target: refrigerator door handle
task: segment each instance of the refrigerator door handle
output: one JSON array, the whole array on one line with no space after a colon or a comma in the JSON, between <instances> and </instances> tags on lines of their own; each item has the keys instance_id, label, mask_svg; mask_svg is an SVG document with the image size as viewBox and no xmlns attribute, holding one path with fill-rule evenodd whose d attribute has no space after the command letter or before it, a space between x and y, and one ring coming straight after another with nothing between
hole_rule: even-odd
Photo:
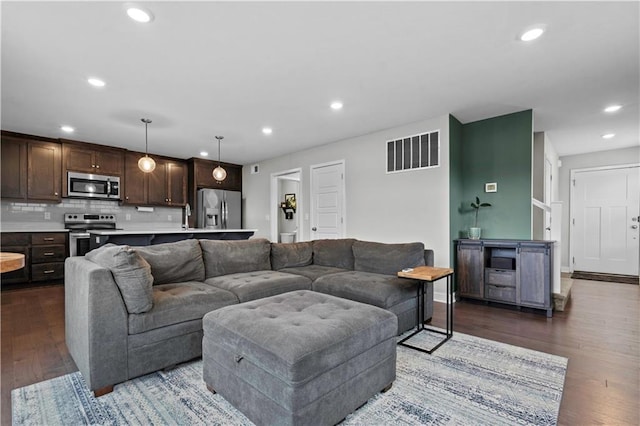
<instances>
[{"instance_id":1,"label":"refrigerator door handle","mask_svg":"<svg viewBox=\"0 0 640 426\"><path fill-rule=\"evenodd\" d=\"M226 201L222 201L222 228L225 229L227 228L227 213L228 213L227 209L227 205Z\"/></svg>"}]
</instances>

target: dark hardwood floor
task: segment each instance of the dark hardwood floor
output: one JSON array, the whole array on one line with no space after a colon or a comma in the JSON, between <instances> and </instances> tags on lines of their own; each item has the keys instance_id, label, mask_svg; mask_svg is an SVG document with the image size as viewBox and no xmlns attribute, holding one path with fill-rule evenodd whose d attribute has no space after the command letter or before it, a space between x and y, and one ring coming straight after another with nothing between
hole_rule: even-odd
<instances>
[{"instance_id":1,"label":"dark hardwood floor","mask_svg":"<svg viewBox=\"0 0 640 426\"><path fill-rule=\"evenodd\" d=\"M544 314L512 310L461 301L455 305L455 331L558 355L570 358L560 410L559 425L639 425L639 410L640 350L639 323L640 287L635 285L579 280L574 280L572 297L564 312L555 312L553 318L547 319ZM76 370L75 364L69 355L64 342L64 290L62 285L21 290L1 292L1 425L11 425L11 389L59 376ZM445 312L443 304L436 303L433 325L442 326Z\"/></svg>"}]
</instances>

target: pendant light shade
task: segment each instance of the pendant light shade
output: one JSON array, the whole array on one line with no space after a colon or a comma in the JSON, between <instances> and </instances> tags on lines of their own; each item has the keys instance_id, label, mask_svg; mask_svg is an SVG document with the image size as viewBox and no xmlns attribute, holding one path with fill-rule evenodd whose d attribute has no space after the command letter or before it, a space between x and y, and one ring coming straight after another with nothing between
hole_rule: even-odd
<instances>
[{"instance_id":1,"label":"pendant light shade","mask_svg":"<svg viewBox=\"0 0 640 426\"><path fill-rule=\"evenodd\" d=\"M145 156L141 157L138 162L138 166L141 171L145 173L149 173L153 171L156 167L156 163L152 158L148 156L148 124L153 122L149 119L142 118L141 120L145 125Z\"/></svg>"},{"instance_id":2,"label":"pendant light shade","mask_svg":"<svg viewBox=\"0 0 640 426\"><path fill-rule=\"evenodd\" d=\"M215 180L219 182L221 182L226 178L227 174L226 170L220 166L220 144L221 140L225 137L221 136L215 136L215 137L218 141L218 166L213 170L212 175Z\"/></svg>"}]
</instances>

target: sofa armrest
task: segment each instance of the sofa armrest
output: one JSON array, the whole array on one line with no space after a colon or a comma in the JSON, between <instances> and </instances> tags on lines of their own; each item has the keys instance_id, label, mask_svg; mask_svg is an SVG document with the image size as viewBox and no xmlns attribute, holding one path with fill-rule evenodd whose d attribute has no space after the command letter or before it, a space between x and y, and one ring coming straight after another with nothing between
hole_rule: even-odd
<instances>
[{"instance_id":1,"label":"sofa armrest","mask_svg":"<svg viewBox=\"0 0 640 426\"><path fill-rule=\"evenodd\" d=\"M98 390L127 380L127 350L128 316L122 297L110 271L82 257L70 257L65 260L65 335L67 347L90 390Z\"/></svg>"},{"instance_id":2,"label":"sofa armrest","mask_svg":"<svg viewBox=\"0 0 640 426\"><path fill-rule=\"evenodd\" d=\"M431 249L425 249L424 251L424 255L425 265L428 266L434 266L434 251Z\"/></svg>"}]
</instances>

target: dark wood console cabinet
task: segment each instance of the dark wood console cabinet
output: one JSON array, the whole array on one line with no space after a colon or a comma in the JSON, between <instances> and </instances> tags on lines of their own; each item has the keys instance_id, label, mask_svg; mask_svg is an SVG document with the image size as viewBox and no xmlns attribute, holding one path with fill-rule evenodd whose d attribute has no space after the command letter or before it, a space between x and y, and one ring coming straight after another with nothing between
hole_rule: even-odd
<instances>
[{"instance_id":1,"label":"dark wood console cabinet","mask_svg":"<svg viewBox=\"0 0 640 426\"><path fill-rule=\"evenodd\" d=\"M456 241L456 262L455 271L458 297L474 299L545 310L548 318L552 316L553 302L552 288L553 254L554 241L510 240L478 240L462 239Z\"/></svg>"}]
</instances>

